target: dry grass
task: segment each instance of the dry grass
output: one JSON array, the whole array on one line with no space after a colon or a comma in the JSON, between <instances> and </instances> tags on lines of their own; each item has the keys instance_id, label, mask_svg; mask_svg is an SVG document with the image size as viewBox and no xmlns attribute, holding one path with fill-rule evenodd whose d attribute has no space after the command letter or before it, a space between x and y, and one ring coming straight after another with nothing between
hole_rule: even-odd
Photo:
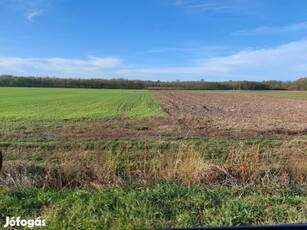
<instances>
[{"instance_id":1,"label":"dry grass","mask_svg":"<svg viewBox=\"0 0 307 230\"><path fill-rule=\"evenodd\" d=\"M118 171L119 163L119 153L115 154L110 151L99 153L92 154L78 150L74 150L63 157L61 161L50 162L46 163L46 173L45 182L44 186L48 187L57 188L64 188L62 187L75 188L93 187L97 188L104 187L108 187L115 182L118 177L117 175ZM61 159L60 153L59 155L58 159Z\"/></svg>"},{"instance_id":2,"label":"dry grass","mask_svg":"<svg viewBox=\"0 0 307 230\"><path fill-rule=\"evenodd\" d=\"M5 167L0 174L0 187L15 188L29 188L40 187L43 181L41 176L39 175L33 175L27 171L27 166L23 164L15 165L9 164L5 166Z\"/></svg>"},{"instance_id":3,"label":"dry grass","mask_svg":"<svg viewBox=\"0 0 307 230\"><path fill-rule=\"evenodd\" d=\"M243 150L241 149L243 148L236 149L232 149L227 158L225 163L224 168L231 172L236 178L243 182L254 182L259 180L260 178L261 173L267 162L267 159L263 158L260 153L259 146L253 146L247 149Z\"/></svg>"},{"instance_id":4,"label":"dry grass","mask_svg":"<svg viewBox=\"0 0 307 230\"><path fill-rule=\"evenodd\" d=\"M307 156L305 156L294 154L296 155L292 155L285 166L285 170L290 176L291 174L291 180L293 180L297 182L298 183L302 183L306 182L307 174Z\"/></svg>"},{"instance_id":5,"label":"dry grass","mask_svg":"<svg viewBox=\"0 0 307 230\"><path fill-rule=\"evenodd\" d=\"M294 184L302 184L306 183L307 175L307 165L306 156L301 153L290 155L287 160L275 163L266 152L262 154L258 145L247 148L242 147L231 150L226 158L222 163L215 159L207 160L204 159L204 153L189 145L182 144L177 151L173 152L163 153L149 154L146 145L143 153L136 156L131 153L128 147L124 150L116 152L109 150L102 152L88 152L77 149L65 154L59 153L54 156L56 160L46 162L41 172L33 173L28 173L26 164L12 165L5 165L0 177L0 186L7 187L25 187L29 188L33 187L52 188L58 189L65 188L84 188L105 189L116 186L122 186L125 184L151 184L163 182L177 182L189 186L199 184L226 183L234 185L248 185L264 184L269 185L273 183Z\"/></svg>"}]
</instances>

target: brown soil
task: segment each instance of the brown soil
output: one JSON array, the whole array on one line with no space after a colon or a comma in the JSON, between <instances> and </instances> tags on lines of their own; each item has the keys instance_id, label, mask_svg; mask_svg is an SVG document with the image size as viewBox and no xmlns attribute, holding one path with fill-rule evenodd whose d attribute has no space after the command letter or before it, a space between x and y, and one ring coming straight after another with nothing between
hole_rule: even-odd
<instances>
[{"instance_id":1,"label":"brown soil","mask_svg":"<svg viewBox=\"0 0 307 230\"><path fill-rule=\"evenodd\" d=\"M300 134L307 133L307 102L298 100L271 97L240 94L233 93L182 91L161 90L157 91L151 91L166 112L174 119L179 119L183 117L191 119L190 129L206 129L211 133L218 130L222 134L228 133L236 136L240 133L244 135L267 135ZM200 132L203 134L207 132Z\"/></svg>"}]
</instances>

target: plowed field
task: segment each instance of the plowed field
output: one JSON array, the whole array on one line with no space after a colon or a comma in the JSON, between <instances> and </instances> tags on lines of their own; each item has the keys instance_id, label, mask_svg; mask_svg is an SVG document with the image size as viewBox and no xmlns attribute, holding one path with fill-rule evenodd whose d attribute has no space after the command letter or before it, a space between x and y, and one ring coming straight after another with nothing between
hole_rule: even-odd
<instances>
[{"instance_id":1,"label":"plowed field","mask_svg":"<svg viewBox=\"0 0 307 230\"><path fill-rule=\"evenodd\" d=\"M296 100L280 98L233 93L197 92L186 91L156 90L151 92L156 98L167 113L174 118L187 117L191 120L191 128L197 120L198 128L211 129L214 127L219 130L233 132L248 132L286 134L303 133L307 131L307 102L302 100Z\"/></svg>"}]
</instances>

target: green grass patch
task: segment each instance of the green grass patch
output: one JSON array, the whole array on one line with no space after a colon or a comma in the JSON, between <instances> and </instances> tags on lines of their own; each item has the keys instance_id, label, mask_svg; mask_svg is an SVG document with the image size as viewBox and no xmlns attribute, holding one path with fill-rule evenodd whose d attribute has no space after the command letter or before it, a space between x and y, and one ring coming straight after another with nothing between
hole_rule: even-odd
<instances>
[{"instance_id":1,"label":"green grass patch","mask_svg":"<svg viewBox=\"0 0 307 230\"><path fill-rule=\"evenodd\" d=\"M212 188L196 186L190 188L174 184L166 183L147 188L137 189L114 189L103 192L66 190L56 191L44 191L35 189L31 190L12 190L0 189L0 212L2 216L0 222L7 216L20 216L27 219L39 217L46 220L48 229L137 229L152 228L185 227L224 226L278 224L300 222L306 222L307 216L307 198L306 190L293 188L287 188L280 192L266 193L260 189L238 188L220 187Z\"/></svg>"},{"instance_id":2,"label":"green grass patch","mask_svg":"<svg viewBox=\"0 0 307 230\"><path fill-rule=\"evenodd\" d=\"M142 90L84 89L41 88L0 88L0 119L18 119L47 120L82 119L109 118L115 118L126 117L131 118L153 116L160 116L164 115L159 105L152 97L148 91Z\"/></svg>"}]
</instances>

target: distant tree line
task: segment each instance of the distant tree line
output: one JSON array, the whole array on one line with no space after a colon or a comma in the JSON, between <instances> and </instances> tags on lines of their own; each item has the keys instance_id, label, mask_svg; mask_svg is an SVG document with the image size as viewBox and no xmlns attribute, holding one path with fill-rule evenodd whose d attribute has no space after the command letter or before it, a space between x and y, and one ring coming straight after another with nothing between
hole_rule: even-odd
<instances>
[{"instance_id":1,"label":"distant tree line","mask_svg":"<svg viewBox=\"0 0 307 230\"><path fill-rule=\"evenodd\" d=\"M75 88L96 88L119 89L176 89L199 90L307 90L307 78L302 78L296 81L289 81L285 82L279 81L264 81L260 82L248 81L237 81L215 82L203 81L205 80L197 81L179 81L179 80L171 82L153 81L129 80L121 78L117 79L68 79L62 78L40 77L20 77L8 75L0 75L0 87L52 87Z\"/></svg>"}]
</instances>

